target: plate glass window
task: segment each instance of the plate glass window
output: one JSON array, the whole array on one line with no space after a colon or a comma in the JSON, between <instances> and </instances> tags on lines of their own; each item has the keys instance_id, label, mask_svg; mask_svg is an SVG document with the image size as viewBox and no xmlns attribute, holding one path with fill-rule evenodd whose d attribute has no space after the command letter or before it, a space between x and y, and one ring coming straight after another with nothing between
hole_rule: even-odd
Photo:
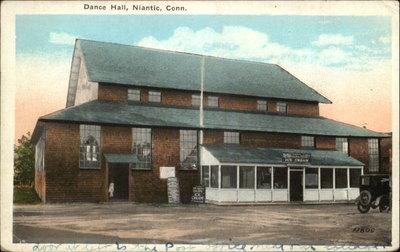
<instances>
[{"instance_id":1,"label":"plate glass window","mask_svg":"<svg viewBox=\"0 0 400 252\"><path fill-rule=\"evenodd\" d=\"M274 167L273 175L274 181L274 189L287 189L287 168L285 167Z\"/></svg>"},{"instance_id":2,"label":"plate glass window","mask_svg":"<svg viewBox=\"0 0 400 252\"><path fill-rule=\"evenodd\" d=\"M237 167L235 166L221 166L221 188L237 188Z\"/></svg>"},{"instance_id":3,"label":"plate glass window","mask_svg":"<svg viewBox=\"0 0 400 252\"><path fill-rule=\"evenodd\" d=\"M161 102L161 92L157 91L149 91L149 102L161 103L159 102Z\"/></svg>"},{"instance_id":4,"label":"plate glass window","mask_svg":"<svg viewBox=\"0 0 400 252\"><path fill-rule=\"evenodd\" d=\"M180 130L180 156L181 168L184 169L197 169L197 158L198 154L197 149L197 131L193 130Z\"/></svg>"},{"instance_id":5,"label":"plate glass window","mask_svg":"<svg viewBox=\"0 0 400 252\"><path fill-rule=\"evenodd\" d=\"M271 167L263 167L259 166L258 168L257 166L257 189L271 189Z\"/></svg>"},{"instance_id":6,"label":"plate glass window","mask_svg":"<svg viewBox=\"0 0 400 252\"><path fill-rule=\"evenodd\" d=\"M287 112L287 104L284 102L277 102L276 106L278 114L279 113L281 113L286 114Z\"/></svg>"},{"instance_id":7,"label":"plate glass window","mask_svg":"<svg viewBox=\"0 0 400 252\"><path fill-rule=\"evenodd\" d=\"M207 106L210 107L218 107L219 105L219 101L218 97L214 96L208 96L207 99Z\"/></svg>"},{"instance_id":8,"label":"plate glass window","mask_svg":"<svg viewBox=\"0 0 400 252\"><path fill-rule=\"evenodd\" d=\"M302 135L301 140L302 147L307 148L314 148L315 144L315 141L313 136L303 136Z\"/></svg>"},{"instance_id":9,"label":"plate glass window","mask_svg":"<svg viewBox=\"0 0 400 252\"><path fill-rule=\"evenodd\" d=\"M308 189L317 189L318 187L318 168L306 168L305 171L305 188Z\"/></svg>"},{"instance_id":10,"label":"plate glass window","mask_svg":"<svg viewBox=\"0 0 400 252\"><path fill-rule=\"evenodd\" d=\"M321 171L321 188L324 189L329 189L333 188L333 169L331 168L321 168L320 173Z\"/></svg>"},{"instance_id":11,"label":"plate glass window","mask_svg":"<svg viewBox=\"0 0 400 252\"><path fill-rule=\"evenodd\" d=\"M349 174L350 172L350 187L353 188L358 188L359 186L359 179L361 175L361 169L350 169Z\"/></svg>"},{"instance_id":12,"label":"plate glass window","mask_svg":"<svg viewBox=\"0 0 400 252\"><path fill-rule=\"evenodd\" d=\"M267 101L265 100L258 100L257 103L257 110L260 111L266 112L267 110Z\"/></svg>"},{"instance_id":13,"label":"plate glass window","mask_svg":"<svg viewBox=\"0 0 400 252\"><path fill-rule=\"evenodd\" d=\"M192 106L197 107L201 106L200 105L201 99L200 100L200 95L192 95Z\"/></svg>"},{"instance_id":14,"label":"plate glass window","mask_svg":"<svg viewBox=\"0 0 400 252\"><path fill-rule=\"evenodd\" d=\"M240 136L239 132L226 132L225 130L224 135L224 143L233 144L239 144L240 142Z\"/></svg>"},{"instance_id":15,"label":"plate glass window","mask_svg":"<svg viewBox=\"0 0 400 252\"><path fill-rule=\"evenodd\" d=\"M151 136L151 129L149 128L132 128L132 151L136 154L139 161L135 166L136 169L151 169L151 151L152 147Z\"/></svg>"},{"instance_id":16,"label":"plate glass window","mask_svg":"<svg viewBox=\"0 0 400 252\"><path fill-rule=\"evenodd\" d=\"M140 90L138 89L128 89L128 100L131 101L140 101Z\"/></svg>"},{"instance_id":17,"label":"plate glass window","mask_svg":"<svg viewBox=\"0 0 400 252\"><path fill-rule=\"evenodd\" d=\"M100 169L100 130L101 130L100 126L92 125L80 125L80 168L89 169Z\"/></svg>"},{"instance_id":18,"label":"plate glass window","mask_svg":"<svg viewBox=\"0 0 400 252\"><path fill-rule=\"evenodd\" d=\"M341 168L336 168L335 171L335 188L347 188L347 169Z\"/></svg>"},{"instance_id":19,"label":"plate glass window","mask_svg":"<svg viewBox=\"0 0 400 252\"><path fill-rule=\"evenodd\" d=\"M210 184L211 188L217 188L219 187L218 183L219 185L219 173L218 168L220 167L216 166L210 166L211 168L211 174L210 181L211 179Z\"/></svg>"},{"instance_id":20,"label":"plate glass window","mask_svg":"<svg viewBox=\"0 0 400 252\"><path fill-rule=\"evenodd\" d=\"M255 181L255 174L254 167L252 166L240 166L239 169L239 188L246 189L254 189Z\"/></svg>"},{"instance_id":21,"label":"plate glass window","mask_svg":"<svg viewBox=\"0 0 400 252\"><path fill-rule=\"evenodd\" d=\"M336 138L336 150L340 151L346 154L348 154L348 139L346 138Z\"/></svg>"},{"instance_id":22,"label":"plate glass window","mask_svg":"<svg viewBox=\"0 0 400 252\"><path fill-rule=\"evenodd\" d=\"M369 162L369 172L379 172L379 144L378 139L368 139L368 144Z\"/></svg>"}]
</instances>

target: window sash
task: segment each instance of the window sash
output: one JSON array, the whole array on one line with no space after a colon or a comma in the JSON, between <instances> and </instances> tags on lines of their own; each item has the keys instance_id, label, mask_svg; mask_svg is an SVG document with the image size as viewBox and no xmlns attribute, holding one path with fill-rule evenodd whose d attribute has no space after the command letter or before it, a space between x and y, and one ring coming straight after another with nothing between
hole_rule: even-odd
<instances>
[{"instance_id":1,"label":"window sash","mask_svg":"<svg viewBox=\"0 0 400 252\"><path fill-rule=\"evenodd\" d=\"M157 102L157 103L161 102L161 92L157 91L149 91L148 96L149 102Z\"/></svg>"},{"instance_id":2,"label":"window sash","mask_svg":"<svg viewBox=\"0 0 400 252\"><path fill-rule=\"evenodd\" d=\"M218 107L219 105L219 98L216 96L208 96L207 99L207 106L210 107Z\"/></svg>"},{"instance_id":3,"label":"window sash","mask_svg":"<svg viewBox=\"0 0 400 252\"><path fill-rule=\"evenodd\" d=\"M128 89L128 100L133 101L140 101L141 99L140 89Z\"/></svg>"},{"instance_id":4,"label":"window sash","mask_svg":"<svg viewBox=\"0 0 400 252\"><path fill-rule=\"evenodd\" d=\"M254 189L255 185L255 167L253 166L240 166L239 169L239 188L244 189Z\"/></svg>"},{"instance_id":5,"label":"window sash","mask_svg":"<svg viewBox=\"0 0 400 252\"><path fill-rule=\"evenodd\" d=\"M368 144L369 162L369 171L372 172L378 172L379 170L379 140L375 138L371 139L368 139Z\"/></svg>"},{"instance_id":6,"label":"window sash","mask_svg":"<svg viewBox=\"0 0 400 252\"><path fill-rule=\"evenodd\" d=\"M271 172L272 168L270 167L263 167L259 166L258 168L257 166L257 189L271 189L271 183L272 179Z\"/></svg>"},{"instance_id":7,"label":"window sash","mask_svg":"<svg viewBox=\"0 0 400 252\"><path fill-rule=\"evenodd\" d=\"M152 145L151 128L132 128L132 152L136 154L138 159L138 163L133 167L136 169L151 169L152 167Z\"/></svg>"},{"instance_id":8,"label":"window sash","mask_svg":"<svg viewBox=\"0 0 400 252\"><path fill-rule=\"evenodd\" d=\"M320 169L321 177L321 189L332 189L333 187L333 168L322 168Z\"/></svg>"},{"instance_id":9,"label":"window sash","mask_svg":"<svg viewBox=\"0 0 400 252\"><path fill-rule=\"evenodd\" d=\"M274 167L273 173L274 181L274 189L287 189L287 184L288 168Z\"/></svg>"},{"instance_id":10,"label":"window sash","mask_svg":"<svg viewBox=\"0 0 400 252\"><path fill-rule=\"evenodd\" d=\"M101 169L100 160L100 154L101 150L100 141L100 135L101 127L97 125L80 125L80 150L79 167L82 169Z\"/></svg>"},{"instance_id":11,"label":"window sash","mask_svg":"<svg viewBox=\"0 0 400 252\"><path fill-rule=\"evenodd\" d=\"M224 143L237 144L241 143L240 142L240 133L238 132L229 132L225 131L224 134Z\"/></svg>"},{"instance_id":12,"label":"window sash","mask_svg":"<svg viewBox=\"0 0 400 252\"><path fill-rule=\"evenodd\" d=\"M198 164L198 142L197 131L195 130L180 130L180 157L181 169L197 169Z\"/></svg>"},{"instance_id":13,"label":"window sash","mask_svg":"<svg viewBox=\"0 0 400 252\"><path fill-rule=\"evenodd\" d=\"M200 95L192 95L192 106L199 107L201 104L201 99Z\"/></svg>"},{"instance_id":14,"label":"window sash","mask_svg":"<svg viewBox=\"0 0 400 252\"><path fill-rule=\"evenodd\" d=\"M336 138L336 150L340 151L346 154L348 154L348 139L346 138Z\"/></svg>"},{"instance_id":15,"label":"window sash","mask_svg":"<svg viewBox=\"0 0 400 252\"><path fill-rule=\"evenodd\" d=\"M301 140L302 147L306 147L313 148L315 147L315 140L313 136L303 136L302 135Z\"/></svg>"},{"instance_id":16,"label":"window sash","mask_svg":"<svg viewBox=\"0 0 400 252\"><path fill-rule=\"evenodd\" d=\"M318 187L318 168L305 168L305 188L308 189L317 189Z\"/></svg>"},{"instance_id":17,"label":"window sash","mask_svg":"<svg viewBox=\"0 0 400 252\"><path fill-rule=\"evenodd\" d=\"M348 187L347 182L347 169L343 168L336 168L335 171L335 188L339 189L343 189Z\"/></svg>"},{"instance_id":18,"label":"window sash","mask_svg":"<svg viewBox=\"0 0 400 252\"><path fill-rule=\"evenodd\" d=\"M237 166L228 166L225 165L221 166L221 188L237 188Z\"/></svg>"},{"instance_id":19,"label":"window sash","mask_svg":"<svg viewBox=\"0 0 400 252\"><path fill-rule=\"evenodd\" d=\"M258 100L257 103L257 110L260 111L267 111L267 101L263 100Z\"/></svg>"},{"instance_id":20,"label":"window sash","mask_svg":"<svg viewBox=\"0 0 400 252\"><path fill-rule=\"evenodd\" d=\"M277 112L282 113L287 113L287 103L283 102L277 102L276 106L277 110Z\"/></svg>"},{"instance_id":21,"label":"window sash","mask_svg":"<svg viewBox=\"0 0 400 252\"><path fill-rule=\"evenodd\" d=\"M210 166L211 173L210 174L210 187L213 188L219 188L219 167L215 165L213 166L214 165Z\"/></svg>"}]
</instances>

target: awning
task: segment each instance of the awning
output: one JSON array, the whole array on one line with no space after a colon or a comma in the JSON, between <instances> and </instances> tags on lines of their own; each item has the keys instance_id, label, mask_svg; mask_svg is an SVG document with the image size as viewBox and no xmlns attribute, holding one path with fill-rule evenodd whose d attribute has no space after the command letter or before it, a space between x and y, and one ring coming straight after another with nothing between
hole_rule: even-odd
<instances>
[{"instance_id":1,"label":"awning","mask_svg":"<svg viewBox=\"0 0 400 252\"><path fill-rule=\"evenodd\" d=\"M110 154L104 154L105 157L107 162L110 163L137 163L138 161L137 155L135 154L130 153L128 154L112 154L108 153Z\"/></svg>"},{"instance_id":2,"label":"awning","mask_svg":"<svg viewBox=\"0 0 400 252\"><path fill-rule=\"evenodd\" d=\"M205 150L221 163L248 164L266 164L293 165L316 166L355 166L359 167L364 165L363 163L339 151L331 150L290 149L276 148L257 148L244 146L236 144L218 144L214 145L205 145L203 146Z\"/></svg>"}]
</instances>

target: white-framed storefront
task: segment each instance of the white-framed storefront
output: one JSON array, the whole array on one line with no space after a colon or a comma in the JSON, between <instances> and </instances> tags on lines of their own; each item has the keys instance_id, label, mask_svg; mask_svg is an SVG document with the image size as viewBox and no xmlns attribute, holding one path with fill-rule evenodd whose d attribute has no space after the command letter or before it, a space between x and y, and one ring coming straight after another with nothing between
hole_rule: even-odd
<instances>
[{"instance_id":1,"label":"white-framed storefront","mask_svg":"<svg viewBox=\"0 0 400 252\"><path fill-rule=\"evenodd\" d=\"M221 163L211 155L204 158L201 167L201 173L202 183L206 188L206 202L213 203L221 203L288 202L292 201L315 202L330 202L353 201L359 194L359 187L358 189L359 176L363 174L363 166L341 166L274 164L234 163ZM291 194L297 193L302 196L294 200ZM297 181L291 181L291 176L298 176Z\"/></svg>"}]
</instances>

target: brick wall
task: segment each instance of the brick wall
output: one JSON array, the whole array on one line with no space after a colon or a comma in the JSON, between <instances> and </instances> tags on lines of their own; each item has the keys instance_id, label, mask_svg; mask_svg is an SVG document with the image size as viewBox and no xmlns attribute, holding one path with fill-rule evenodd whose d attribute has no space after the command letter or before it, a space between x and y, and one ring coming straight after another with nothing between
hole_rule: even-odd
<instances>
[{"instance_id":1,"label":"brick wall","mask_svg":"<svg viewBox=\"0 0 400 252\"><path fill-rule=\"evenodd\" d=\"M100 83L98 89L98 100L106 101L121 102L127 102L127 90L128 88L124 86L111 85L102 83Z\"/></svg>"},{"instance_id":2,"label":"brick wall","mask_svg":"<svg viewBox=\"0 0 400 252\"><path fill-rule=\"evenodd\" d=\"M257 98L239 96L223 95L218 95L219 97L219 107L225 109L243 110L250 111L256 111L257 109Z\"/></svg>"},{"instance_id":3,"label":"brick wall","mask_svg":"<svg viewBox=\"0 0 400 252\"><path fill-rule=\"evenodd\" d=\"M364 173L368 173L369 156L368 155L368 139L366 138L350 138L348 139L349 143L349 155L365 164L364 171Z\"/></svg>"},{"instance_id":4,"label":"brick wall","mask_svg":"<svg viewBox=\"0 0 400 252\"><path fill-rule=\"evenodd\" d=\"M306 102L284 101L287 105L287 114L298 115L315 116L319 116L319 105L318 103ZM276 109L276 105L278 101L272 100L268 100L268 112L277 112Z\"/></svg>"},{"instance_id":5,"label":"brick wall","mask_svg":"<svg viewBox=\"0 0 400 252\"><path fill-rule=\"evenodd\" d=\"M333 137L317 136L313 139L315 139L315 148L318 149L329 149L333 150L336 149L336 139L337 138Z\"/></svg>"},{"instance_id":6,"label":"brick wall","mask_svg":"<svg viewBox=\"0 0 400 252\"><path fill-rule=\"evenodd\" d=\"M192 106L192 93L190 92L174 90L163 90L161 91L162 99L162 103L166 105L181 106L189 107Z\"/></svg>"},{"instance_id":7,"label":"brick wall","mask_svg":"<svg viewBox=\"0 0 400 252\"><path fill-rule=\"evenodd\" d=\"M224 133L223 131L211 130L204 130L203 133L203 144L223 144L224 140Z\"/></svg>"},{"instance_id":8,"label":"brick wall","mask_svg":"<svg viewBox=\"0 0 400 252\"><path fill-rule=\"evenodd\" d=\"M264 147L287 148L301 148L301 138L299 135L291 134L272 133L254 132L241 132L240 137L241 144L248 146L255 147Z\"/></svg>"},{"instance_id":9,"label":"brick wall","mask_svg":"<svg viewBox=\"0 0 400 252\"><path fill-rule=\"evenodd\" d=\"M391 173L392 167L392 138L390 137L388 138L382 138L380 142L380 169L382 173Z\"/></svg>"}]
</instances>

